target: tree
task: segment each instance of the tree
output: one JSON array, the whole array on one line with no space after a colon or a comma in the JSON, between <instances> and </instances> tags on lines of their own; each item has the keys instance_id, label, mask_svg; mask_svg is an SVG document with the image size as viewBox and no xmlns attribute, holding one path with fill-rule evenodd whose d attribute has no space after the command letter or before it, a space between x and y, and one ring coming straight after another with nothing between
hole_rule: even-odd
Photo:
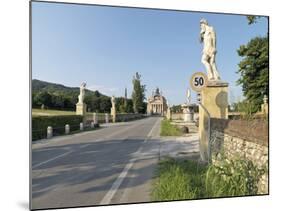
<instances>
[{"instance_id":1,"label":"tree","mask_svg":"<svg viewBox=\"0 0 281 211\"><path fill-rule=\"evenodd\" d=\"M43 103L46 106L51 106L52 104L52 97L47 91L44 91L40 92L36 95L34 97L34 104L41 106Z\"/></svg>"},{"instance_id":2,"label":"tree","mask_svg":"<svg viewBox=\"0 0 281 211\"><path fill-rule=\"evenodd\" d=\"M143 103L145 99L145 89L146 91L145 85L142 85L141 82L141 76L137 71L136 74L133 78L133 88L132 97L133 105L133 109L135 113L143 112L145 109L143 108L144 104Z\"/></svg>"},{"instance_id":3,"label":"tree","mask_svg":"<svg viewBox=\"0 0 281 211\"><path fill-rule=\"evenodd\" d=\"M259 111L258 110L263 101L263 96L268 95L269 87L269 69L268 46L268 36L263 37L257 37L249 41L248 45L242 45L238 50L238 55L243 58L239 64L239 68L238 72L241 76L237 82L237 84L242 85L242 90L247 100L253 104L253 112Z\"/></svg>"},{"instance_id":4,"label":"tree","mask_svg":"<svg viewBox=\"0 0 281 211\"><path fill-rule=\"evenodd\" d=\"M257 18L258 19L261 17L259 16L247 16L248 23L249 25L253 24L257 22Z\"/></svg>"}]
</instances>

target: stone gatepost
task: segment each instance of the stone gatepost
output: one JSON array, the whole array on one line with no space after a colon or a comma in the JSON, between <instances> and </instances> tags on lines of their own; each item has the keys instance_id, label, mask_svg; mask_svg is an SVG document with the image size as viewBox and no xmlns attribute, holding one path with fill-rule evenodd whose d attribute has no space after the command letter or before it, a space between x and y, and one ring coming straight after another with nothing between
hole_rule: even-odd
<instances>
[{"instance_id":1,"label":"stone gatepost","mask_svg":"<svg viewBox=\"0 0 281 211\"><path fill-rule=\"evenodd\" d=\"M201 159L206 162L210 157L210 151L209 140L211 143L211 137L209 137L210 133L210 119L208 118L213 118L228 119L228 83L219 81L209 81L206 86L202 89L201 94L201 102L202 106L199 109L199 131L200 149ZM206 110L202 109L203 106Z\"/></svg>"}]
</instances>

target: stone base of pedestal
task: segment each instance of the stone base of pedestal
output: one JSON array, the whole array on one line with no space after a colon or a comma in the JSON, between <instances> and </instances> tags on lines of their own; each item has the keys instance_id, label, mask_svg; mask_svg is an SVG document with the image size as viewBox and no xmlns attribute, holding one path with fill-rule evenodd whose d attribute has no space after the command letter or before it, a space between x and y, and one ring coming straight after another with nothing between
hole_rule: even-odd
<instances>
[{"instance_id":1,"label":"stone base of pedestal","mask_svg":"<svg viewBox=\"0 0 281 211\"><path fill-rule=\"evenodd\" d=\"M116 121L116 110L112 108L111 109L112 122L115 123Z\"/></svg>"},{"instance_id":2,"label":"stone base of pedestal","mask_svg":"<svg viewBox=\"0 0 281 211\"><path fill-rule=\"evenodd\" d=\"M201 92L201 103L206 109L210 115L210 118L215 118L228 119L228 83L223 82L219 81L210 81L207 85ZM208 124L209 118L207 114L203 108L199 107L199 127L200 153L202 161L207 161L210 157L209 145L210 139L209 135L210 129Z\"/></svg>"},{"instance_id":3,"label":"stone base of pedestal","mask_svg":"<svg viewBox=\"0 0 281 211\"><path fill-rule=\"evenodd\" d=\"M83 103L77 103L76 106L76 115L80 115L84 116L86 113L87 105Z\"/></svg>"},{"instance_id":4,"label":"stone base of pedestal","mask_svg":"<svg viewBox=\"0 0 281 211\"><path fill-rule=\"evenodd\" d=\"M183 116L183 120L186 122L193 122L194 120L194 114L190 112L191 113L184 113Z\"/></svg>"}]
</instances>

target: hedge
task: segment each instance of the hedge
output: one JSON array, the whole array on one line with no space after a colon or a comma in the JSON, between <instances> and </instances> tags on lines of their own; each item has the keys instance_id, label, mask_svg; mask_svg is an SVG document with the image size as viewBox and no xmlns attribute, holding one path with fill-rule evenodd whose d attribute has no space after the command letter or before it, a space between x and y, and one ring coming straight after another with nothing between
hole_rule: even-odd
<instances>
[{"instance_id":1,"label":"hedge","mask_svg":"<svg viewBox=\"0 0 281 211\"><path fill-rule=\"evenodd\" d=\"M83 116L77 115L63 115L59 116L36 116L32 117L32 141L40 139L46 138L47 134L47 128L48 126L52 126L53 130L53 135L60 135L65 133L65 125L68 124L70 125L70 131L80 130L79 129L79 124L84 121L83 120Z\"/></svg>"}]
</instances>

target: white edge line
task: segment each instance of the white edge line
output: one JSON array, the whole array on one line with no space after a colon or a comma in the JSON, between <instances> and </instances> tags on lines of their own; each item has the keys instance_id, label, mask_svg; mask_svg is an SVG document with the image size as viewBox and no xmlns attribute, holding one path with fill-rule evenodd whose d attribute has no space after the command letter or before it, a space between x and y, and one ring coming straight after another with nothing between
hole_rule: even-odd
<instances>
[{"instance_id":1,"label":"white edge line","mask_svg":"<svg viewBox=\"0 0 281 211\"><path fill-rule=\"evenodd\" d=\"M33 169L42 165L49 162L61 157L62 157L73 152L74 151L70 151L66 152L62 154L52 158L43 162L37 164L33 166L32 165L32 169Z\"/></svg>"},{"instance_id":2,"label":"white edge line","mask_svg":"<svg viewBox=\"0 0 281 211\"><path fill-rule=\"evenodd\" d=\"M132 158L126 166L125 166L123 170L118 177L114 182L111 187L110 189L103 198L100 203L100 205L109 204L116 193L118 189L122 183L131 167L133 166L133 164L136 160L136 158ZM148 135L144 141L145 142L149 139L151 134L158 122L158 119L154 124L154 125L148 134ZM140 146L140 147L136 153L135 153L136 155L139 154L142 148L142 146Z\"/></svg>"}]
</instances>

